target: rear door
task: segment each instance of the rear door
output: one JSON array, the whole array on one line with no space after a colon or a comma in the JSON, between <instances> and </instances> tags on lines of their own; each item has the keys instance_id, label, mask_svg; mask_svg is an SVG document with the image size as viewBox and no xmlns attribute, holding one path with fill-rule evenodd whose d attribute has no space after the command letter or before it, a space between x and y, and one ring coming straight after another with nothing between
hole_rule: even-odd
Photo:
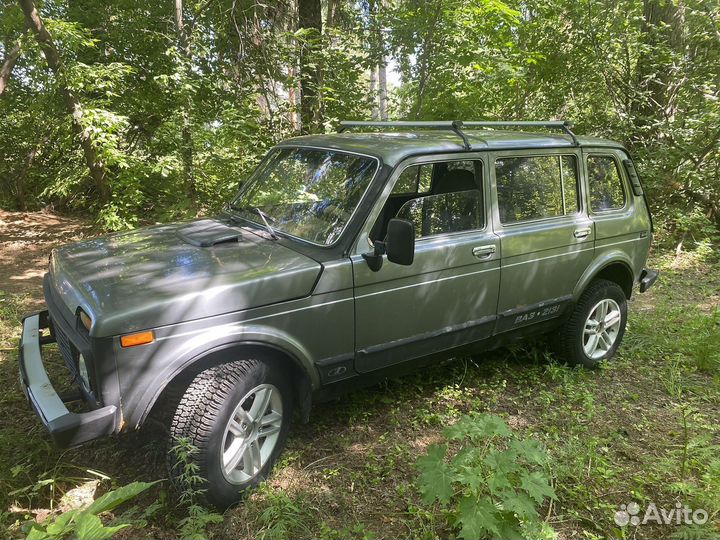
<instances>
[{"instance_id":1,"label":"rear door","mask_svg":"<svg viewBox=\"0 0 720 540\"><path fill-rule=\"evenodd\" d=\"M499 257L499 241L490 224L488 194L484 165L479 156L464 155L460 159L453 155L411 160L397 169L370 217L352 259L355 289L356 333L356 371L366 372L452 348L490 336L494 327L500 278ZM401 266L384 260L382 268L374 273L360 254L371 250L369 239L382 239L384 226L392 216L412 220L416 227L416 247L414 263L410 266ZM412 178L418 179L415 193L408 187ZM425 179L432 177L433 189L428 191ZM414 170L418 166L426 170ZM434 172L426 172L429 166Z\"/></svg>"},{"instance_id":2,"label":"rear door","mask_svg":"<svg viewBox=\"0 0 720 540\"><path fill-rule=\"evenodd\" d=\"M502 257L497 332L506 331L560 316L572 297L573 288L592 259L594 232L593 225L582 203L582 184L580 180L580 153L573 149L517 151L498 152L493 155L493 188L495 217L495 232L500 238Z\"/></svg>"},{"instance_id":3,"label":"rear door","mask_svg":"<svg viewBox=\"0 0 720 540\"><path fill-rule=\"evenodd\" d=\"M621 160L627 158L620 150L599 148L584 152L587 175L589 213L595 224L595 255L597 259L612 255L619 250L625 253L637 273L645 262L651 240L650 233L650 218L641 194L634 196L630 180Z\"/></svg>"}]
</instances>

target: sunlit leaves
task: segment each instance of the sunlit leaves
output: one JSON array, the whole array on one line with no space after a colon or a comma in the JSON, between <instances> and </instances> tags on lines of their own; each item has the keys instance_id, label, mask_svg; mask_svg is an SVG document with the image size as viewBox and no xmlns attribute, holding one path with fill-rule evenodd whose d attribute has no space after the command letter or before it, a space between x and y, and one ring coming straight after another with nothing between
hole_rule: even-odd
<instances>
[{"instance_id":1,"label":"sunlit leaves","mask_svg":"<svg viewBox=\"0 0 720 540\"><path fill-rule=\"evenodd\" d=\"M449 444L437 444L429 446L425 455L418 459L417 465L420 472L419 488L426 503L437 502L449 511L462 538L507 538L552 536L552 529L541 521L539 509L545 502L556 497L547 473L548 457L540 443L531 439L520 439L499 416L491 414L471 414L463 417L455 424L445 429L444 434L453 447L460 445L455 451L448 451Z\"/></svg>"}]
</instances>

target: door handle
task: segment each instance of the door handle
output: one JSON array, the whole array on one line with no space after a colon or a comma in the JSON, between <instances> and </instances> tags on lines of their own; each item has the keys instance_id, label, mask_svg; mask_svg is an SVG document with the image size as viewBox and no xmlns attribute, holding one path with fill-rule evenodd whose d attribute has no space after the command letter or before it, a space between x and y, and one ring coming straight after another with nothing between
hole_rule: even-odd
<instances>
[{"instance_id":1,"label":"door handle","mask_svg":"<svg viewBox=\"0 0 720 540\"><path fill-rule=\"evenodd\" d=\"M584 238L590 235L591 231L591 227L585 227L587 228L583 228L575 230L573 234L575 238Z\"/></svg>"},{"instance_id":2,"label":"door handle","mask_svg":"<svg viewBox=\"0 0 720 540\"><path fill-rule=\"evenodd\" d=\"M496 251L495 245L486 245L484 246L477 246L472 249L472 253L476 258L483 259L491 257Z\"/></svg>"}]
</instances>

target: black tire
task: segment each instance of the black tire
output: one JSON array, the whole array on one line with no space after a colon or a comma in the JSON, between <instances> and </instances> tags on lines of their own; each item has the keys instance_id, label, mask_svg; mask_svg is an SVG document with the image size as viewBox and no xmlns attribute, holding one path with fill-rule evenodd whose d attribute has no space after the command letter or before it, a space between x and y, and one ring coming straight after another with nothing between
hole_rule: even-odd
<instances>
[{"instance_id":1,"label":"black tire","mask_svg":"<svg viewBox=\"0 0 720 540\"><path fill-rule=\"evenodd\" d=\"M218 508L224 509L239 502L244 492L257 485L265 479L285 445L293 412L292 388L288 377L279 366L262 360L248 359L224 364L207 369L196 376L181 399L170 424L171 445L176 445L182 439L194 447L193 453L186 459L178 459L177 452L168 452L170 476L176 487L182 491L191 490L200 494L204 501ZM277 389L282 405L281 419L278 435L271 453L258 472L247 481L231 482L223 471L221 450L226 444L226 428L241 401L253 403L254 397L245 399L252 390L269 385ZM189 476L193 476L198 480L193 485L189 485ZM258 438L262 445L268 439ZM196 466L198 471L191 472Z\"/></svg>"},{"instance_id":2,"label":"black tire","mask_svg":"<svg viewBox=\"0 0 720 540\"><path fill-rule=\"evenodd\" d=\"M627 300L623 290L617 283L603 279L597 279L592 282L583 293L565 324L559 329L555 343L557 351L561 359L572 365L580 365L590 368L595 368L603 361L613 357L623 338L627 321ZM585 325L591 313L600 302L607 299L614 301L620 309L620 324L611 347L604 351L600 350L596 354L602 355L593 357L587 355L584 346L586 342Z\"/></svg>"}]
</instances>

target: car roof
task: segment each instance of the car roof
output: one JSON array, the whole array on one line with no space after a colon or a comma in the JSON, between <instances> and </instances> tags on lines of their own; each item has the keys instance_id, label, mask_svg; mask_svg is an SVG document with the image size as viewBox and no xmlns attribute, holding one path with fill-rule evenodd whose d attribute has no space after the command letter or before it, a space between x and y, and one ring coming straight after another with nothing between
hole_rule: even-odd
<instances>
[{"instance_id":1,"label":"car roof","mask_svg":"<svg viewBox=\"0 0 720 540\"><path fill-rule=\"evenodd\" d=\"M576 147L569 135L532 133L523 131L495 130L463 130L471 147L471 150L465 150L462 139L456 134L447 130L423 130L409 131L358 132L348 131L341 133L310 135L291 138L280 143L278 147L311 147L332 149L378 157L387 165L393 166L408 157L418 155L489 150ZM623 148L621 144L610 140L591 137L577 136L579 146Z\"/></svg>"}]
</instances>

